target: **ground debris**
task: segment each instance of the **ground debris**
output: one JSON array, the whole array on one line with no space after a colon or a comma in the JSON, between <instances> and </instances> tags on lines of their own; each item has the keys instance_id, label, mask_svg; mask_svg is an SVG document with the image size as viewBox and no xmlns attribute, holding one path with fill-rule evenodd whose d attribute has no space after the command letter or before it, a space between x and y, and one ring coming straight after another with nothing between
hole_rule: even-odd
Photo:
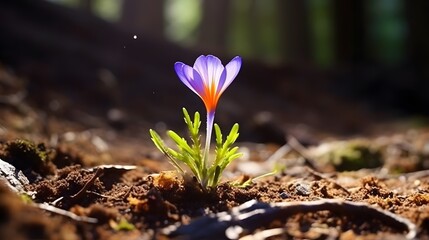
<instances>
[{"instance_id":1,"label":"ground debris","mask_svg":"<svg viewBox=\"0 0 429 240\"><path fill-rule=\"evenodd\" d=\"M310 201L271 203L264 203L252 200L232 209L228 212L222 212L202 217L192 222L188 225L183 225L178 227L172 226L165 228L164 233L171 237L176 237L190 239L237 239L243 234L247 235L262 227L266 227L271 223L275 221L284 221L291 216L300 213L311 213L319 211L329 211L343 215L350 216L358 214L362 216L369 217L368 219L377 219L384 224L400 232L407 232L404 236L408 239L414 239L417 233L417 229L416 225L407 219L394 214L388 211L377 208L365 203L357 203L349 201L332 199L322 199L324 200ZM264 232L267 234L272 234L284 235L286 231L271 230L275 232Z\"/></svg>"},{"instance_id":2,"label":"ground debris","mask_svg":"<svg viewBox=\"0 0 429 240\"><path fill-rule=\"evenodd\" d=\"M120 106L110 106L102 111L95 111L69 100L74 99L57 91L27 95L24 99L16 98L27 89L21 88L4 93L9 100L0 104L0 158L8 164L1 165L0 188L0 235L3 239L165 239L172 235L160 234L166 226L176 226L167 232L186 239L204 236L208 238L273 239L402 239L415 233L415 224L419 230L417 238L426 239L429 234L429 129L397 130L371 135L363 134L358 140L354 136L314 135L316 128L308 132L291 124L283 124L279 132L280 142L257 142L245 137L248 117L238 122L243 123L242 140L240 151L247 153L226 170L223 182L209 192L203 192L193 179L184 179L175 172L168 172L172 167L162 154L157 154L146 130L155 124L145 117L150 116L150 109L141 110L140 101L137 109L142 115ZM120 120L122 127L113 126L112 117L106 123L106 112L116 108L126 114L126 119ZM241 184L251 179L251 184L242 184L239 188L230 183L241 175ZM167 122L158 125L162 129L171 127L172 120L153 115ZM18 193L10 191L3 182L7 182ZM250 200L257 201L253 207L245 204ZM188 227L196 231L181 232ZM333 118L324 112L328 119L330 124ZM34 196L28 197L28 191L34 192ZM13 104L14 98L23 102ZM323 161L324 158L341 161ZM200 227L194 227L197 222L201 223Z\"/></svg>"},{"instance_id":3,"label":"ground debris","mask_svg":"<svg viewBox=\"0 0 429 240\"><path fill-rule=\"evenodd\" d=\"M25 185L29 184L29 180L27 178L22 172L23 171L18 171L15 167L8 163L0 159L0 177L5 180L4 181L10 189L18 193L23 194L21 193L26 193L25 189Z\"/></svg>"},{"instance_id":4,"label":"ground debris","mask_svg":"<svg viewBox=\"0 0 429 240\"><path fill-rule=\"evenodd\" d=\"M43 204L36 204L37 207L44 210L70 218L76 221L90 223L97 223L97 219L89 217L81 216L79 216L69 211L68 211L58 208L55 207L46 203L41 203Z\"/></svg>"}]
</instances>

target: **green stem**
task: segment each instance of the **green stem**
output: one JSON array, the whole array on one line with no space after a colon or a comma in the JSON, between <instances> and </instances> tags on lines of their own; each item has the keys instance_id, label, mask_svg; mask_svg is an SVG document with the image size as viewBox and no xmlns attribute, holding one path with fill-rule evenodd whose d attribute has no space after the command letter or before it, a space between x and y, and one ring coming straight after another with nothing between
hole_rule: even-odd
<instances>
[{"instance_id":1,"label":"green stem","mask_svg":"<svg viewBox=\"0 0 429 240\"><path fill-rule=\"evenodd\" d=\"M207 116L206 135L205 148L203 156L202 164L202 168L204 169L207 169L207 164L209 156L210 146L212 132L215 114L214 110L213 112L209 112L208 111ZM207 173L205 173L202 180L203 187L205 187L207 183Z\"/></svg>"}]
</instances>

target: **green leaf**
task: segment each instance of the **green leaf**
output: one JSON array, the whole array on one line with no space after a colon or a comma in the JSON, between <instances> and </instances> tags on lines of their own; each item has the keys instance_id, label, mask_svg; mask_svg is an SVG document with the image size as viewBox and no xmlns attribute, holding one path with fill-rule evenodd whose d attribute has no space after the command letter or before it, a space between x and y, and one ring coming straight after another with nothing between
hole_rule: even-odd
<instances>
[{"instance_id":1,"label":"green leaf","mask_svg":"<svg viewBox=\"0 0 429 240\"><path fill-rule=\"evenodd\" d=\"M125 218L121 218L121 221L120 219L119 223L111 225L112 228L117 231L125 230L126 231L130 231L135 229L135 227L132 223L128 222Z\"/></svg>"},{"instance_id":2,"label":"green leaf","mask_svg":"<svg viewBox=\"0 0 429 240\"><path fill-rule=\"evenodd\" d=\"M167 133L170 137L176 143L178 147L184 150L190 154L192 155L193 154L193 150L191 148L188 144L186 140L178 135L178 134L171 130L170 129Z\"/></svg>"},{"instance_id":3,"label":"green leaf","mask_svg":"<svg viewBox=\"0 0 429 240\"><path fill-rule=\"evenodd\" d=\"M186 109L184 108L182 108L182 109L184 116L185 123L189 126L189 125L191 122L190 117Z\"/></svg>"},{"instance_id":4,"label":"green leaf","mask_svg":"<svg viewBox=\"0 0 429 240\"><path fill-rule=\"evenodd\" d=\"M201 125L200 114L199 116L198 112L194 115L196 115L194 121L194 130L197 135L199 133L199 129Z\"/></svg>"},{"instance_id":5,"label":"green leaf","mask_svg":"<svg viewBox=\"0 0 429 240\"><path fill-rule=\"evenodd\" d=\"M219 180L220 174L221 173L223 169L220 168L222 167L216 166L214 173L212 185L214 186L218 184Z\"/></svg>"},{"instance_id":6,"label":"green leaf","mask_svg":"<svg viewBox=\"0 0 429 240\"><path fill-rule=\"evenodd\" d=\"M200 140L201 136L199 132L201 124L200 115L197 111L195 113L192 120L186 109L184 107L183 110L184 120L188 128L190 145L187 140L171 130L167 131L167 135L172 139L177 146L178 150L174 150L166 146L160 136L152 129L149 130L152 140L157 148L167 156L172 164L183 174L186 174L179 164L179 161L187 165L197 179L204 188L209 187L215 187L219 182L223 171L231 162L242 155L242 154L238 152L239 148L232 146L239 136L238 132L239 128L239 124L234 124L224 142L223 139L222 132L218 124L214 124L214 129L216 137L216 147L215 151L216 155L215 159L209 167L203 165L203 152Z\"/></svg>"},{"instance_id":7,"label":"green leaf","mask_svg":"<svg viewBox=\"0 0 429 240\"><path fill-rule=\"evenodd\" d=\"M229 165L232 161L243 156L243 154L241 153L237 153L235 154L234 154L227 159L228 160L224 162L222 166L224 166L224 168Z\"/></svg>"},{"instance_id":8,"label":"green leaf","mask_svg":"<svg viewBox=\"0 0 429 240\"><path fill-rule=\"evenodd\" d=\"M195 112L194 117L193 128L193 132L196 134L198 134L201 123L200 118L200 114L197 112Z\"/></svg>"},{"instance_id":9,"label":"green leaf","mask_svg":"<svg viewBox=\"0 0 429 240\"><path fill-rule=\"evenodd\" d=\"M228 146L234 143L238 137L239 136L238 132L239 126L236 122L231 129L230 133L229 134L226 139L225 143L223 144L226 144Z\"/></svg>"},{"instance_id":10,"label":"green leaf","mask_svg":"<svg viewBox=\"0 0 429 240\"><path fill-rule=\"evenodd\" d=\"M178 158L174 157L178 155L178 153L171 149L165 146L165 145L160 136L154 130L150 129L149 131L151 136L151 138L157 148L165 155L166 155L172 164L179 172L184 173L184 171L180 166L176 160Z\"/></svg>"},{"instance_id":11,"label":"green leaf","mask_svg":"<svg viewBox=\"0 0 429 240\"><path fill-rule=\"evenodd\" d=\"M214 124L215 133L216 137L216 143L218 147L222 146L222 133L219 126L217 125L219 124Z\"/></svg>"}]
</instances>

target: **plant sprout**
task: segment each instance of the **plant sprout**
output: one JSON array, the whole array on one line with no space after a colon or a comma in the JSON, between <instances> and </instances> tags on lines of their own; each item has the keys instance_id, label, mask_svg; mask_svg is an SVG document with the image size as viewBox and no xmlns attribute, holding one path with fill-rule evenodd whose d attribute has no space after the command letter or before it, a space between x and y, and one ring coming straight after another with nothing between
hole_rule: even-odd
<instances>
[{"instance_id":1,"label":"plant sprout","mask_svg":"<svg viewBox=\"0 0 429 240\"><path fill-rule=\"evenodd\" d=\"M185 172L178 162L184 162L193 173L204 189L208 187L213 187L217 185L221 174L228 164L235 159L242 155L238 152L238 147L232 147L238 137L238 131L239 125L235 123L228 135L224 140L219 126L214 123L215 112L220 96L232 82L237 75L241 67L241 59L238 55L230 61L225 67L217 57L210 55L206 56L202 55L196 59L193 67L187 65L181 62L176 62L174 66L179 79L189 88L201 98L207 110L206 137L204 150L201 149L201 144L199 130L201 124L199 112L195 112L193 121L184 107L183 109L184 119L190 134L191 145L189 145L186 139L181 137L171 130L167 132L169 136L176 144L178 148L177 151L167 147L160 137L155 131L151 129L150 133L152 140L161 152L165 154L173 165L184 175ZM209 167L208 161L210 149L210 145L213 126L215 131L216 139L216 157Z\"/></svg>"}]
</instances>

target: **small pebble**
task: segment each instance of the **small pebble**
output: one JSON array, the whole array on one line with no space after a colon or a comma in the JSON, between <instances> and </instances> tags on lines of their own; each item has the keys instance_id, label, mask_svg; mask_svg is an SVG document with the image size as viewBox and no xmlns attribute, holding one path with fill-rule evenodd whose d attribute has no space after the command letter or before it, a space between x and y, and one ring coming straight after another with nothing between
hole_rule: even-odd
<instances>
[{"instance_id":1,"label":"small pebble","mask_svg":"<svg viewBox=\"0 0 429 240\"><path fill-rule=\"evenodd\" d=\"M289 198L290 197L288 193L284 192L281 192L280 195L281 198L284 199Z\"/></svg>"},{"instance_id":2,"label":"small pebble","mask_svg":"<svg viewBox=\"0 0 429 240\"><path fill-rule=\"evenodd\" d=\"M299 195L306 196L310 195L311 191L310 186L308 183L296 183L295 188L297 194Z\"/></svg>"}]
</instances>

